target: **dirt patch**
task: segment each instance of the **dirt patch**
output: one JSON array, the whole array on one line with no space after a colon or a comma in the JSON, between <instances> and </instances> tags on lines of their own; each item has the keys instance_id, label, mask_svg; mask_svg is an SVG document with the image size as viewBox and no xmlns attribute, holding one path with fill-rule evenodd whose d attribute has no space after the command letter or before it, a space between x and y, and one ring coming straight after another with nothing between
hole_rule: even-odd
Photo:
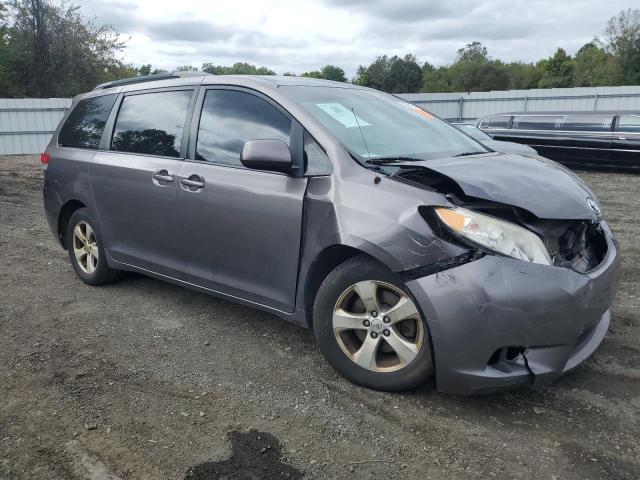
<instances>
[{"instance_id":1,"label":"dirt patch","mask_svg":"<svg viewBox=\"0 0 640 480\"><path fill-rule=\"evenodd\" d=\"M578 172L595 190L622 248L623 262L620 290L614 306L610 331L596 354L578 369L543 390L520 390L492 396L466 398L438 394L431 383L412 393L390 394L361 389L340 378L320 357L310 333L267 314L141 276L126 276L115 284L96 289L82 284L74 275L65 252L56 244L43 216L40 167L37 157L0 157L0 479L86 479L98 475L112 479L182 479L189 474L232 478L236 465L247 478L273 478L290 473L292 478L316 479L357 478L415 479L474 478L640 479L640 223L640 175Z\"/></svg>"},{"instance_id":2,"label":"dirt patch","mask_svg":"<svg viewBox=\"0 0 640 480\"><path fill-rule=\"evenodd\" d=\"M280 442L271 434L254 430L247 432L231 432L228 436L232 449L232 454L230 458L216 462L205 462L189 469L184 478L186 480L212 480L224 478L230 480L256 479L291 480L302 479L303 473L282 462L282 455Z\"/></svg>"}]
</instances>

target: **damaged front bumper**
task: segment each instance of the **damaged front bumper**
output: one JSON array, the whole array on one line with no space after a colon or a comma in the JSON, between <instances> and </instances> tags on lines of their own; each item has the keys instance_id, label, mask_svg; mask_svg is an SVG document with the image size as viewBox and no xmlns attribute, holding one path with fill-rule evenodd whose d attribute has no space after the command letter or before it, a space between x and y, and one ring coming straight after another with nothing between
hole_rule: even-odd
<instances>
[{"instance_id":1,"label":"damaged front bumper","mask_svg":"<svg viewBox=\"0 0 640 480\"><path fill-rule=\"evenodd\" d=\"M550 383L588 358L600 344L606 334L610 319L610 307L615 295L620 265L618 246L607 227L606 234L608 246L607 255L597 268L583 275L567 268L528 263L502 256L488 255L466 264L408 282L407 286L419 303L427 320L433 347L437 387L439 391L458 394L488 393L512 387L525 385L540 386Z\"/></svg>"}]
</instances>

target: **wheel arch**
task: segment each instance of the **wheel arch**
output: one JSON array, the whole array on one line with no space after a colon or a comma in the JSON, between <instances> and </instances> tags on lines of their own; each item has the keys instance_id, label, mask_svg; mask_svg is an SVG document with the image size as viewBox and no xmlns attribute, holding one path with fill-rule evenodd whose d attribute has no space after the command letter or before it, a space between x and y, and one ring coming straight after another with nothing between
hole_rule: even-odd
<instances>
[{"instance_id":1,"label":"wheel arch","mask_svg":"<svg viewBox=\"0 0 640 480\"><path fill-rule=\"evenodd\" d=\"M310 266L306 277L304 289L304 304L305 314L309 328L313 330L313 308L316 296L321 284L330 272L334 270L337 266L354 257L359 256L365 256L375 261L381 262L370 254L360 249L348 245L340 244L327 247L316 256Z\"/></svg>"},{"instance_id":2,"label":"wheel arch","mask_svg":"<svg viewBox=\"0 0 640 480\"><path fill-rule=\"evenodd\" d=\"M65 232L66 232L68 227L69 221L74 212L81 208L86 208L87 206L82 202L76 199L73 199L66 202L62 207L58 216L58 222L57 235L60 240L62 245L65 250L67 249Z\"/></svg>"}]
</instances>

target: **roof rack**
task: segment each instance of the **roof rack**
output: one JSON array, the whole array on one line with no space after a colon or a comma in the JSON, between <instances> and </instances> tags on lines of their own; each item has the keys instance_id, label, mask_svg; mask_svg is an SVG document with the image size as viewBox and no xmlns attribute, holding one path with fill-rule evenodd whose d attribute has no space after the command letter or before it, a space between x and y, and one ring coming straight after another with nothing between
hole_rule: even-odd
<instances>
[{"instance_id":1,"label":"roof rack","mask_svg":"<svg viewBox=\"0 0 640 480\"><path fill-rule=\"evenodd\" d=\"M211 75L207 72L195 71L176 71L166 74L158 74L134 77L107 82L97 85L93 90L100 90L120 86L140 83L161 80L189 77Z\"/></svg>"}]
</instances>

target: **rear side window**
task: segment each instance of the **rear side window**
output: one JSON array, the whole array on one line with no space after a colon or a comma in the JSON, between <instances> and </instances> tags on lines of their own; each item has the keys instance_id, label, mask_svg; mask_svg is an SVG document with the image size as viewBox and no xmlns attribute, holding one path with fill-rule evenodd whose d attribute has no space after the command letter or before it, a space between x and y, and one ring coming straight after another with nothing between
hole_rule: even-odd
<instances>
[{"instance_id":1,"label":"rear side window","mask_svg":"<svg viewBox=\"0 0 640 480\"><path fill-rule=\"evenodd\" d=\"M107 95L105 96L95 97L79 101L68 117L60 132L58 140L58 144L63 147L69 147L91 149L98 149L103 131L108 117L115 101L117 95Z\"/></svg>"},{"instance_id":2,"label":"rear side window","mask_svg":"<svg viewBox=\"0 0 640 480\"><path fill-rule=\"evenodd\" d=\"M124 98L116 121L112 140L111 149L117 151L171 157L180 157L183 132L189 105L192 95L192 90L160 92L131 95Z\"/></svg>"},{"instance_id":3,"label":"rear side window","mask_svg":"<svg viewBox=\"0 0 640 480\"><path fill-rule=\"evenodd\" d=\"M290 145L291 119L267 101L257 96L246 92L231 90L214 89L207 91L204 102L199 126L196 150L196 159L227 165L241 166L240 155L245 143L250 140L265 139L279 139Z\"/></svg>"},{"instance_id":4,"label":"rear side window","mask_svg":"<svg viewBox=\"0 0 640 480\"><path fill-rule=\"evenodd\" d=\"M568 115L564 117L564 121L561 128L562 130L577 131L610 131L613 120L613 116L593 115Z\"/></svg>"},{"instance_id":5,"label":"rear side window","mask_svg":"<svg viewBox=\"0 0 640 480\"><path fill-rule=\"evenodd\" d=\"M564 118L560 115L553 116L551 115L533 115L529 116L514 116L512 128L514 129L527 130L553 130L562 128Z\"/></svg>"},{"instance_id":6,"label":"rear side window","mask_svg":"<svg viewBox=\"0 0 640 480\"><path fill-rule=\"evenodd\" d=\"M616 131L627 132L631 132L640 133L640 115L623 115L619 117L618 124Z\"/></svg>"}]
</instances>

